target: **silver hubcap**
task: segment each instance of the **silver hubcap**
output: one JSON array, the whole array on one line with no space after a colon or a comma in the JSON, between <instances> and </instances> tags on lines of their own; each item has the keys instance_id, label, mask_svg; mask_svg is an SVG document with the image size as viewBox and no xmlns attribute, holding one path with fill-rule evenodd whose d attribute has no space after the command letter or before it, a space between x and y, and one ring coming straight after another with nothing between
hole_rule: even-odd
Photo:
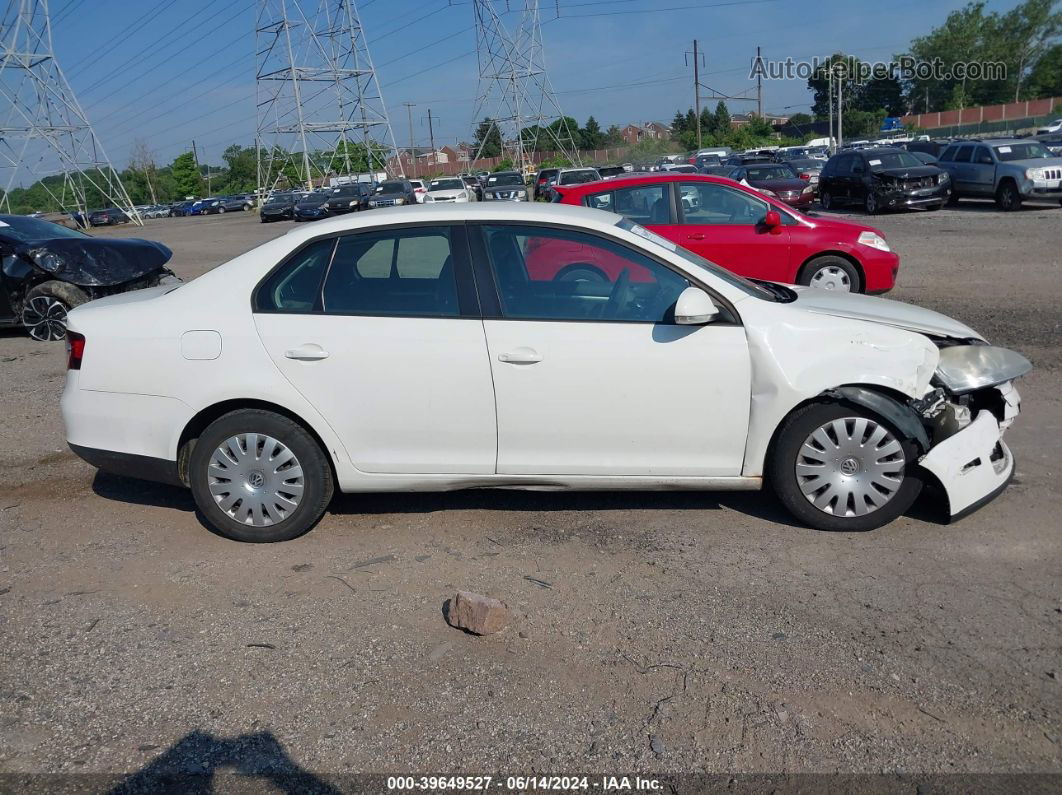
<instances>
[{"instance_id":1,"label":"silver hubcap","mask_svg":"<svg viewBox=\"0 0 1062 795\"><path fill-rule=\"evenodd\" d=\"M50 296L35 296L23 308L22 318L23 324L32 338L43 341L59 340L65 338L67 331L67 308L62 302Z\"/></svg>"},{"instance_id":2,"label":"silver hubcap","mask_svg":"<svg viewBox=\"0 0 1062 795\"><path fill-rule=\"evenodd\" d=\"M881 508L895 496L904 478L905 456L899 441L883 426L868 418L848 417L826 423L809 435L801 447L795 466L795 474L802 493L814 506L825 513L843 517L862 516Z\"/></svg>"},{"instance_id":3,"label":"silver hubcap","mask_svg":"<svg viewBox=\"0 0 1062 795\"><path fill-rule=\"evenodd\" d=\"M208 487L219 507L236 521L257 527L264 527L277 524L291 515L299 505L304 492L304 477L302 468L295 454L280 441L265 434L245 433L230 437L213 452L208 467Z\"/></svg>"},{"instance_id":4,"label":"silver hubcap","mask_svg":"<svg viewBox=\"0 0 1062 795\"><path fill-rule=\"evenodd\" d=\"M846 271L837 266L830 265L822 267L814 273L810 281L810 286L822 289L846 292L851 292L852 287L850 278Z\"/></svg>"}]
</instances>

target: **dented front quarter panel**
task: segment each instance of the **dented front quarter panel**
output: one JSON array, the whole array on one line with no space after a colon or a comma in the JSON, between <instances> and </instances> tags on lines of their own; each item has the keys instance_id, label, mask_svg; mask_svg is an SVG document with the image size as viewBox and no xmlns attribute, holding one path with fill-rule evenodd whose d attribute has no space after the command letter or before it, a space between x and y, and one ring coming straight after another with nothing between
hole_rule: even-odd
<instances>
[{"instance_id":1,"label":"dented front quarter panel","mask_svg":"<svg viewBox=\"0 0 1062 795\"><path fill-rule=\"evenodd\" d=\"M82 287L112 287L132 282L161 270L172 256L171 250L158 242L138 239L99 239L86 236L82 238L61 238L23 243L14 252L45 276ZM33 256L39 252L48 252L59 258L59 265L53 271L40 267Z\"/></svg>"},{"instance_id":2,"label":"dented front quarter panel","mask_svg":"<svg viewBox=\"0 0 1062 795\"><path fill-rule=\"evenodd\" d=\"M762 476L767 449L775 431L785 416L802 403L837 387L855 385L878 387L918 400L930 390L930 382L939 360L938 349L928 338L919 333L880 324L807 312L794 305L745 300L739 307L746 329L752 369L750 424L743 472L745 476Z\"/></svg>"}]
</instances>

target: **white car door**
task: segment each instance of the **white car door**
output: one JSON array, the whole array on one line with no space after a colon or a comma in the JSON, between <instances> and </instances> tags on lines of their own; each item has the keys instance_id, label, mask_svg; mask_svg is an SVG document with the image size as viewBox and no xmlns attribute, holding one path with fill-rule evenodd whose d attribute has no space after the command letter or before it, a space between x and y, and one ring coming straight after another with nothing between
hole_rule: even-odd
<instances>
[{"instance_id":1,"label":"white car door","mask_svg":"<svg viewBox=\"0 0 1062 795\"><path fill-rule=\"evenodd\" d=\"M475 302L462 226L411 226L332 237L308 244L263 282L255 294L255 321L260 337L274 363L299 392L318 409L344 443L356 468L369 473L450 473L489 474L495 471L496 423L491 373L482 326Z\"/></svg>"},{"instance_id":2,"label":"white car door","mask_svg":"<svg viewBox=\"0 0 1062 795\"><path fill-rule=\"evenodd\" d=\"M481 233L474 248L497 404L499 474L675 476L740 476L750 407L750 359L743 327L725 320L703 326L675 326L671 318L676 297L690 284L684 276L626 245L584 232L528 225L470 225L471 234Z\"/></svg>"}]
</instances>

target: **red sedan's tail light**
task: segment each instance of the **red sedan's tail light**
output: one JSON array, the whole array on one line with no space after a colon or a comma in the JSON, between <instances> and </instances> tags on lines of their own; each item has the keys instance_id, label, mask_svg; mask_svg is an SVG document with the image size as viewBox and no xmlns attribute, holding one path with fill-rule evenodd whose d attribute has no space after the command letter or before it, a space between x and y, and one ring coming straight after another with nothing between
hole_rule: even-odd
<instances>
[{"instance_id":1,"label":"red sedan's tail light","mask_svg":"<svg viewBox=\"0 0 1062 795\"><path fill-rule=\"evenodd\" d=\"M66 338L68 357L68 369L73 370L80 370L86 342L86 338L81 334L74 332L68 332Z\"/></svg>"},{"instance_id":2,"label":"red sedan's tail light","mask_svg":"<svg viewBox=\"0 0 1062 795\"><path fill-rule=\"evenodd\" d=\"M540 177L538 180L538 184L541 185L546 183L548 178L544 177Z\"/></svg>"},{"instance_id":3,"label":"red sedan's tail light","mask_svg":"<svg viewBox=\"0 0 1062 795\"><path fill-rule=\"evenodd\" d=\"M798 178L805 180L809 180L811 175L808 173L800 173Z\"/></svg>"}]
</instances>

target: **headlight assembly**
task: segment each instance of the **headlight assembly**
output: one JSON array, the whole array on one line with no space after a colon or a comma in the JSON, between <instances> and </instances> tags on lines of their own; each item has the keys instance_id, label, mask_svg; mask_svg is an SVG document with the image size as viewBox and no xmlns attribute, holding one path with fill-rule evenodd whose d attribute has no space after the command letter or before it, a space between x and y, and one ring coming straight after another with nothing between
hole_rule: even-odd
<instances>
[{"instance_id":1,"label":"headlight assembly","mask_svg":"<svg viewBox=\"0 0 1062 795\"><path fill-rule=\"evenodd\" d=\"M52 273L56 272L63 264L63 260L57 255L46 250L36 250L31 253L32 260L42 269Z\"/></svg>"},{"instance_id":2,"label":"headlight assembly","mask_svg":"<svg viewBox=\"0 0 1062 795\"><path fill-rule=\"evenodd\" d=\"M860 233L857 243L886 252L891 250L885 239L881 236L873 232L866 231Z\"/></svg>"},{"instance_id":3,"label":"headlight assembly","mask_svg":"<svg viewBox=\"0 0 1062 795\"><path fill-rule=\"evenodd\" d=\"M1010 381L1028 373L1032 368L1031 363L1021 354L1004 348L985 345L957 345L941 349L939 362L934 378L950 393L959 395Z\"/></svg>"}]
</instances>

